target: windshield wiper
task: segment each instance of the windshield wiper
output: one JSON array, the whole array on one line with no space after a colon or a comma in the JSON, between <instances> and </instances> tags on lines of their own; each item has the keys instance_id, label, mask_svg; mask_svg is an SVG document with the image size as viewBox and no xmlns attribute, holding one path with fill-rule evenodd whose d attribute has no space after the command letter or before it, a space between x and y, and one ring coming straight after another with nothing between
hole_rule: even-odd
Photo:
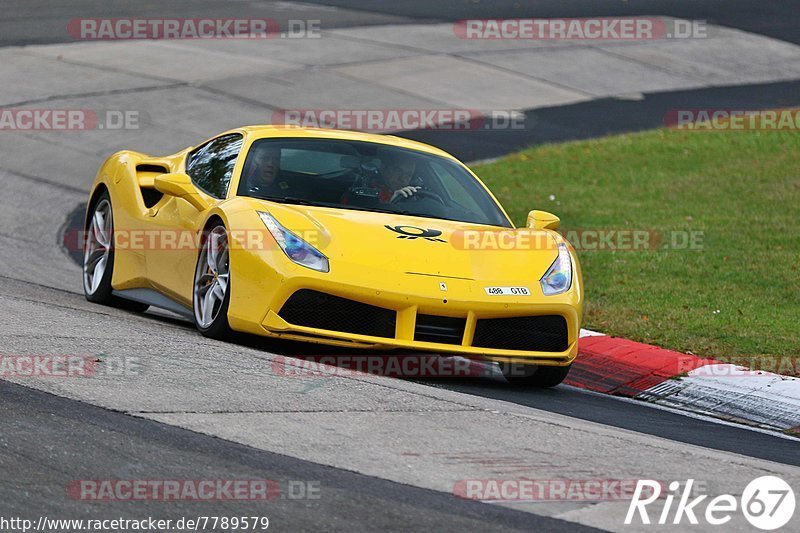
<instances>
[{"instance_id":1,"label":"windshield wiper","mask_svg":"<svg viewBox=\"0 0 800 533\"><path fill-rule=\"evenodd\" d=\"M421 216L406 210L395 210L383 208L369 207L354 206L346 205L338 205L335 207L346 209L364 211L383 213L392 214L396 214L414 216Z\"/></svg>"},{"instance_id":2,"label":"windshield wiper","mask_svg":"<svg viewBox=\"0 0 800 533\"><path fill-rule=\"evenodd\" d=\"M319 206L328 206L328 205L297 197L285 197L265 196L258 199L262 199L281 203L296 205Z\"/></svg>"}]
</instances>

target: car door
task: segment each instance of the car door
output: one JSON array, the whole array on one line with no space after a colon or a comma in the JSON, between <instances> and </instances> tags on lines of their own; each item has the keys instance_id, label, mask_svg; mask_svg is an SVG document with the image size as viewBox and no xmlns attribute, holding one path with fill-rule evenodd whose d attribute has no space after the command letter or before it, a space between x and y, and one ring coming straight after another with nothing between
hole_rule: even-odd
<instances>
[{"instance_id":1,"label":"car door","mask_svg":"<svg viewBox=\"0 0 800 533\"><path fill-rule=\"evenodd\" d=\"M199 226L205 218L205 211L199 211L183 198L171 197L152 217L152 223L159 237L157 245L147 253L147 273L150 281L156 289L191 308L193 279L198 253L197 247ZM189 153L186 162L186 171L195 186L212 199L211 205L226 198L233 173L243 142L242 134L230 134L213 139Z\"/></svg>"}]
</instances>

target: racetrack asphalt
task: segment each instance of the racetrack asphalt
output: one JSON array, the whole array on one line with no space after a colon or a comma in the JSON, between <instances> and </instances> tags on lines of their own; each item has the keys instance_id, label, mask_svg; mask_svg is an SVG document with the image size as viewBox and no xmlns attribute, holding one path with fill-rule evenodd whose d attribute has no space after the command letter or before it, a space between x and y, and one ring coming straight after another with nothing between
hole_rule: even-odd
<instances>
[{"instance_id":1,"label":"racetrack asphalt","mask_svg":"<svg viewBox=\"0 0 800 533\"><path fill-rule=\"evenodd\" d=\"M369 12L425 20L459 20L471 18L543 18L620 17L661 15L694 20L704 20L714 24L737 28L800 44L800 11L793 0L774 0L767 2L756 0L707 0L699 2L692 0L606 0L581 1L577 0L493 0L489 2L482 2L455 0L440 0L436 2L417 0L366 3L359 0L316 0L318 4L354 9L365 9Z\"/></svg>"},{"instance_id":2,"label":"racetrack asphalt","mask_svg":"<svg viewBox=\"0 0 800 533\"><path fill-rule=\"evenodd\" d=\"M0 467L3 473L0 489L3 498L0 514L37 520L43 510L52 518L89 519L157 517L176 521L183 517L214 516L267 516L273 527L283 531L378 531L404 529L446 531L480 530L485 531L592 531L593 528L455 497L440 492L413 487L260 450L159 423L130 416L0 381L0 402L3 414L3 430L0 436ZM72 481L110 479L270 480L278 484L282 496L258 501L83 501L66 497L66 488ZM289 488L291 482L313 482L305 489ZM320 497L303 497L314 492L318 488Z\"/></svg>"},{"instance_id":3,"label":"racetrack asphalt","mask_svg":"<svg viewBox=\"0 0 800 533\"><path fill-rule=\"evenodd\" d=\"M560 387L550 391L520 391L491 379L410 381L378 377L334 377L311 383L279 374L275 354L320 353L320 348L268 343L247 337L226 345L203 338L186 322L156 313L137 315L86 303L80 291L80 271L59 246L58 230L84 200L89 181L105 155L130 144L167 154L261 111L256 105L212 96L186 84L174 98L125 78L126 92L79 97L64 89L55 92L54 105L149 108L156 120L173 110L181 118L140 132L0 133L0 229L0 354L84 354L101 359L133 360L142 367L134 373L81 379L22 378L0 383L4 422L0 431L0 515L72 518L116 515L174 517L196 514L266 513L278 530L480 529L574 530L581 524L620 531L628 501L481 504L453 497L453 485L462 479L564 479L637 478L705 480L713 492L740 494L745 484L756 476L774 472L798 487L798 440L688 416L643 404ZM491 157L525 144L656 126L663 106L695 101L717 106L798 105L796 80L746 86L648 93L643 100L608 99L528 111L537 126L518 137L458 140L439 132L414 133L469 159ZM90 503L67 497L66 484L86 477L128 479L262 478L321 482L320 500L206 503L156 502ZM52 42L65 17L118 15L106 2L86 1L42 15L39 2L17 2L1 16L4 44ZM394 3L390 14L347 8L329 13L331 24L349 26L441 20L446 3ZM780 6L753 10L754 2L732 11L728 2L717 22L781 36ZM507 16L508 3L459 3L459 16ZM74 81L61 71L32 73L38 87L54 87ZM287 17L310 17L308 4L282 2ZM126 3L134 15L166 15L160 6ZM233 1L229 17L266 3ZM217 12L214 2L194 3L193 16ZM674 11L686 2L669 2L664 14L691 16ZM729 530L748 530L746 522L734 519ZM104 76L100 69L82 75Z\"/></svg>"},{"instance_id":4,"label":"racetrack asphalt","mask_svg":"<svg viewBox=\"0 0 800 533\"><path fill-rule=\"evenodd\" d=\"M741 0L734 2L727 0L708 0L700 2L693 0L596 0L590 1L568 0L494 0L489 3L459 0L403 0L390 2L355 0L309 0L302 2L191 0L172 0L168 2L131 2L116 0L72 0L57 6L46 0L6 0L0 22L4 30L0 37L0 46L67 42L71 40L63 31L66 20L84 17L252 17L256 16L271 17L281 22L294 18L308 18L309 14L323 15L325 28L348 27L378 24L395 24L460 20L470 18L539 18L661 15L709 22L800 44L800 11L793 0Z\"/></svg>"}]
</instances>

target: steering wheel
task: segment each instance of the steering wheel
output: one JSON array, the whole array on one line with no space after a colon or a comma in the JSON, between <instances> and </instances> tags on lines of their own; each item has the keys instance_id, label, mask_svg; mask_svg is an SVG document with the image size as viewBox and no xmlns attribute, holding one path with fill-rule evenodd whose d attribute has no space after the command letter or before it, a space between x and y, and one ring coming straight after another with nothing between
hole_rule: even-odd
<instances>
[{"instance_id":1,"label":"steering wheel","mask_svg":"<svg viewBox=\"0 0 800 533\"><path fill-rule=\"evenodd\" d=\"M427 197L432 199L440 203L444 206L447 205L443 199L440 195L431 191L419 188L412 196L407 197L399 195L391 201L391 205L397 203L401 201L406 201L410 199L417 198Z\"/></svg>"}]
</instances>

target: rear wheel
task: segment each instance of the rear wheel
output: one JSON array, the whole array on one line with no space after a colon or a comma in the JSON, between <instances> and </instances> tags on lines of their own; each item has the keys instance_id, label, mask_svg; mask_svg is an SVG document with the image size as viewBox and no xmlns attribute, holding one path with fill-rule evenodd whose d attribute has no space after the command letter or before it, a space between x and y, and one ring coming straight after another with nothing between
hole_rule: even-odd
<instances>
[{"instance_id":1,"label":"rear wheel","mask_svg":"<svg viewBox=\"0 0 800 533\"><path fill-rule=\"evenodd\" d=\"M571 368L571 364L564 366L548 366L526 365L515 363L501 363L500 366L502 372L507 381L514 386L547 388L556 386L564 381L568 374Z\"/></svg>"},{"instance_id":2,"label":"rear wheel","mask_svg":"<svg viewBox=\"0 0 800 533\"><path fill-rule=\"evenodd\" d=\"M88 215L84 243L83 282L85 296L88 301L134 311L143 312L150 306L120 298L113 296L111 282L114 264L113 229L113 212L109 195L106 190L97 200Z\"/></svg>"},{"instance_id":3,"label":"rear wheel","mask_svg":"<svg viewBox=\"0 0 800 533\"><path fill-rule=\"evenodd\" d=\"M227 318L230 295L229 286L229 273L230 269L229 246L227 231L222 223L216 223L204 237L196 268L193 293L193 306L195 322L198 329L204 336L217 339L224 339L232 333Z\"/></svg>"}]
</instances>

